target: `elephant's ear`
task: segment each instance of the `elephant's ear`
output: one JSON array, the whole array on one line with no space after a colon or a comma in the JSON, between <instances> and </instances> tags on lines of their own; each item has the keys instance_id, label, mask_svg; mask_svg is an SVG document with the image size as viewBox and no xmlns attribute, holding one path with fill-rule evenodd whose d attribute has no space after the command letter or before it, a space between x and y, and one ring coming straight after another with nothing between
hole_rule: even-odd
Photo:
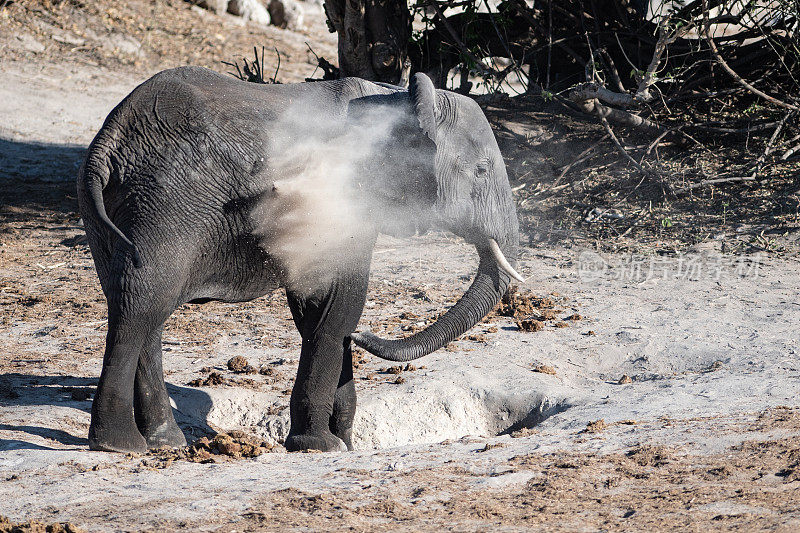
<instances>
[{"instance_id":1,"label":"elephant's ear","mask_svg":"<svg viewBox=\"0 0 800 533\"><path fill-rule=\"evenodd\" d=\"M436 142L436 94L434 86L430 78L422 72L418 72L413 75L409 83L409 94L414 112L421 128L431 141Z\"/></svg>"},{"instance_id":2,"label":"elephant's ear","mask_svg":"<svg viewBox=\"0 0 800 533\"><path fill-rule=\"evenodd\" d=\"M372 206L376 213L380 213L380 232L401 236L425 232L431 224L432 210L437 200L438 188L435 172L437 147L433 139L435 128L435 120L432 103L427 104L431 112L426 115L432 123L429 135L421 126L416 105L409 107L409 96L404 90L389 94L365 96L351 101L348 109L347 124L370 134L381 133L369 139L370 156L364 160L357 173L364 180L361 185L365 193L372 195ZM430 94L426 97L428 102L434 102L435 93L429 79L425 77L430 87Z\"/></svg>"}]
</instances>

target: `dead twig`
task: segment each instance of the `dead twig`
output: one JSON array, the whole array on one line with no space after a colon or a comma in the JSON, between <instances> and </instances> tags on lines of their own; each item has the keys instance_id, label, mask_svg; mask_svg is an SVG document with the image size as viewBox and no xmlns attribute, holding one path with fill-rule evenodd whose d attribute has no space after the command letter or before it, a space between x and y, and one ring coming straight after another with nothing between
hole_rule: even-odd
<instances>
[{"instance_id":1,"label":"dead twig","mask_svg":"<svg viewBox=\"0 0 800 533\"><path fill-rule=\"evenodd\" d=\"M549 189L553 189L559 184L561 180L571 168L589 158L591 154L608 136L608 133L599 140L580 153L575 160L568 164L563 166L561 171L554 182Z\"/></svg>"},{"instance_id":2,"label":"dead twig","mask_svg":"<svg viewBox=\"0 0 800 533\"><path fill-rule=\"evenodd\" d=\"M757 124L743 128L736 128L720 126L714 126L719 122L693 123L688 123L683 126L710 132L732 134L748 134L769 129L777 125L779 121L770 122Z\"/></svg>"},{"instance_id":3,"label":"dead twig","mask_svg":"<svg viewBox=\"0 0 800 533\"><path fill-rule=\"evenodd\" d=\"M608 135L616 146L619 152L638 170L645 175L648 176L660 178L659 175L641 166L624 148L616 136L607 120L604 116L598 115L598 117L603 125Z\"/></svg>"},{"instance_id":4,"label":"dead twig","mask_svg":"<svg viewBox=\"0 0 800 533\"><path fill-rule=\"evenodd\" d=\"M556 46L575 60L577 64L585 67L586 63L577 52L570 47L564 44L565 39L552 40L552 1L547 3L550 9L549 18L550 30L545 30L528 11L523 11L521 15L525 21L529 23L539 34L548 38L547 44L544 46L548 47L548 73L550 66L550 50L552 46ZM549 87L549 76L547 82Z\"/></svg>"},{"instance_id":5,"label":"dead twig","mask_svg":"<svg viewBox=\"0 0 800 533\"><path fill-rule=\"evenodd\" d=\"M306 78L305 81L309 82L318 81L322 81L339 79L340 69L332 64L323 57L318 56L314 50L311 47L307 41L305 43L309 51L315 58L317 62L317 66L311 76ZM313 77L318 68L323 70L323 76L321 80Z\"/></svg>"},{"instance_id":6,"label":"dead twig","mask_svg":"<svg viewBox=\"0 0 800 533\"><path fill-rule=\"evenodd\" d=\"M753 86L736 73L727 63L721 55L714 41L711 37L709 32L710 26L707 0L702 0L703 29L702 33L712 52L718 64L738 83L754 94L770 102L783 108L795 111L800 111L800 107L785 102L767 94Z\"/></svg>"},{"instance_id":7,"label":"dead twig","mask_svg":"<svg viewBox=\"0 0 800 533\"><path fill-rule=\"evenodd\" d=\"M265 50L263 46L260 58L256 47L254 45L254 60L250 63L246 58L242 58L243 65L241 69L237 63L233 63L222 61L223 64L236 69L236 73L229 73L241 80L254 83L267 84L275 84L280 83L277 80L281 62L281 56L277 49L275 49L277 56L277 68L272 78L264 79L264 66Z\"/></svg>"},{"instance_id":8,"label":"dead twig","mask_svg":"<svg viewBox=\"0 0 800 533\"><path fill-rule=\"evenodd\" d=\"M618 71L616 65L611 56L605 48L603 48L598 51L603 61L606 65L613 81L617 89L621 93L626 93L626 90L622 82Z\"/></svg>"},{"instance_id":9,"label":"dead twig","mask_svg":"<svg viewBox=\"0 0 800 533\"><path fill-rule=\"evenodd\" d=\"M785 161L791 157L800 150L800 144L798 144L793 147L789 149L781 156L781 160Z\"/></svg>"},{"instance_id":10,"label":"dead twig","mask_svg":"<svg viewBox=\"0 0 800 533\"><path fill-rule=\"evenodd\" d=\"M742 176L738 177L719 178L704 180L700 182L693 184L687 186L679 189L679 191L687 191L696 189L702 187L722 183L740 182L755 181L755 178L751 176Z\"/></svg>"},{"instance_id":11,"label":"dead twig","mask_svg":"<svg viewBox=\"0 0 800 533\"><path fill-rule=\"evenodd\" d=\"M649 155L654 148L669 134L679 129L680 127L676 128L671 128L665 131L658 136L649 144L644 153L639 163L643 162L644 158Z\"/></svg>"},{"instance_id":12,"label":"dead twig","mask_svg":"<svg viewBox=\"0 0 800 533\"><path fill-rule=\"evenodd\" d=\"M763 152L756 162L755 167L750 177L755 178L761 171L763 164L767 157L771 152L775 142L787 121L791 117L794 115L795 111L789 111L778 124L772 135L768 141Z\"/></svg>"},{"instance_id":13,"label":"dead twig","mask_svg":"<svg viewBox=\"0 0 800 533\"><path fill-rule=\"evenodd\" d=\"M277 78L281 64L281 58L280 53L276 47L275 50L277 57L277 64L275 72L272 78L272 83L274 84L278 83ZM262 46L262 65L263 63L263 48Z\"/></svg>"},{"instance_id":14,"label":"dead twig","mask_svg":"<svg viewBox=\"0 0 800 533\"><path fill-rule=\"evenodd\" d=\"M473 61L477 68L481 71L484 76L493 77L497 72L489 68L480 59L471 52L461 39L449 21L444 15L438 4L435 1L429 4L435 11L436 16L445 28L458 47L460 52Z\"/></svg>"},{"instance_id":15,"label":"dead twig","mask_svg":"<svg viewBox=\"0 0 800 533\"><path fill-rule=\"evenodd\" d=\"M791 157L796 152L800 151L800 144L791 147L782 154L780 159L784 161ZM786 145L793 143L800 140L800 134L799 134L784 142L783 144Z\"/></svg>"}]
</instances>

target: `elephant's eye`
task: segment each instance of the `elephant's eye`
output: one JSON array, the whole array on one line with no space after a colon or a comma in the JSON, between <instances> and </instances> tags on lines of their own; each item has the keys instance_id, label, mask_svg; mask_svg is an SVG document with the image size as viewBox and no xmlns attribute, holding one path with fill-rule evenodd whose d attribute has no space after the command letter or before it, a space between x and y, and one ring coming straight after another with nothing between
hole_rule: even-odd
<instances>
[{"instance_id":1,"label":"elephant's eye","mask_svg":"<svg viewBox=\"0 0 800 533\"><path fill-rule=\"evenodd\" d=\"M475 172L475 176L480 179L484 179L488 176L489 172L489 162L480 162L477 166Z\"/></svg>"}]
</instances>

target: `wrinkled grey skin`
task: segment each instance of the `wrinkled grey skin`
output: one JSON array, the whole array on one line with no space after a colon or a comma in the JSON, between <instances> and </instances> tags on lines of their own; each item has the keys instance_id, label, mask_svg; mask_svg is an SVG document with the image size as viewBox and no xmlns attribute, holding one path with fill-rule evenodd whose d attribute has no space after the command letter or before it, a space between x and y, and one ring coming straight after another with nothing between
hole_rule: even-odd
<instances>
[{"instance_id":1,"label":"wrinkled grey skin","mask_svg":"<svg viewBox=\"0 0 800 533\"><path fill-rule=\"evenodd\" d=\"M296 326L303 338L298 374L290 400L291 430L285 444L288 450L349 448L356 400L351 361L351 339L377 355L394 360L407 360L432 352L472 327L498 302L511 280L486 251L488 239L495 239L512 265L516 261L519 227L504 164L488 122L474 101L447 91L436 91L423 73L415 76L408 91L355 79L288 85L260 85L242 82L201 68L181 68L162 72L138 87L111 113L91 145L78 178L78 198L97 272L108 302L109 324L103 368L92 409L89 441L91 449L126 452L186 442L173 417L162 373L161 336L164 321L184 302L247 301L284 285ZM347 268L332 260L329 275L306 280L302 290L288 281L280 261L267 252L253 216L254 207L277 194L270 141L283 135L277 114L302 97L314 116L340 121L343 131L352 126L352 117L386 105L398 109L406 120L397 126L381 156L362 165L364 200L377 207L362 210L364 234L346 249ZM372 249L378 231L393 231L381 225L386 212L406 213L417 228L432 226L452 231L476 246L481 260L474 283L457 304L428 329L404 340L385 341L367 333L354 335L365 301Z\"/></svg>"}]
</instances>

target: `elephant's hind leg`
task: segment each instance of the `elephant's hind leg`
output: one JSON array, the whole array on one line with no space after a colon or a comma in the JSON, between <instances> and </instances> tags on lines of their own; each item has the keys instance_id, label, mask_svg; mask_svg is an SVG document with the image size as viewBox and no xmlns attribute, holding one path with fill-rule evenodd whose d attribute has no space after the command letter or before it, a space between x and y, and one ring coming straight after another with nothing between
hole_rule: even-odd
<instances>
[{"instance_id":1,"label":"elephant's hind leg","mask_svg":"<svg viewBox=\"0 0 800 533\"><path fill-rule=\"evenodd\" d=\"M159 337L161 326L174 308L174 298L168 291L154 286L152 273L156 270L147 268L134 269L128 260L118 255L111 260L119 261L117 273L110 278L105 288L108 300L109 327L102 370L95 399L92 405L89 443L90 449L121 452L145 452L149 446L147 440L140 432L134 412L134 399L142 391L136 392L137 374L141 376L142 352L153 353L153 341ZM160 358L156 372L160 376Z\"/></svg>"},{"instance_id":2,"label":"elephant's hind leg","mask_svg":"<svg viewBox=\"0 0 800 533\"><path fill-rule=\"evenodd\" d=\"M109 305L109 330L107 336L103 367L98 386L97 393L92 405L89 439L90 449L96 450L122 452L143 452L147 450L147 443L136 426L133 407L134 383L139 356L144 341L145 333L142 320L138 317L132 317L112 310L113 305Z\"/></svg>"},{"instance_id":3,"label":"elephant's hind leg","mask_svg":"<svg viewBox=\"0 0 800 533\"><path fill-rule=\"evenodd\" d=\"M150 331L140 354L135 377L134 404L135 421L139 431L145 439L148 447L153 448L164 446L178 447L186 445L186 438L175 421L163 376L161 344L161 338L163 327L163 322L160 326Z\"/></svg>"}]
</instances>

